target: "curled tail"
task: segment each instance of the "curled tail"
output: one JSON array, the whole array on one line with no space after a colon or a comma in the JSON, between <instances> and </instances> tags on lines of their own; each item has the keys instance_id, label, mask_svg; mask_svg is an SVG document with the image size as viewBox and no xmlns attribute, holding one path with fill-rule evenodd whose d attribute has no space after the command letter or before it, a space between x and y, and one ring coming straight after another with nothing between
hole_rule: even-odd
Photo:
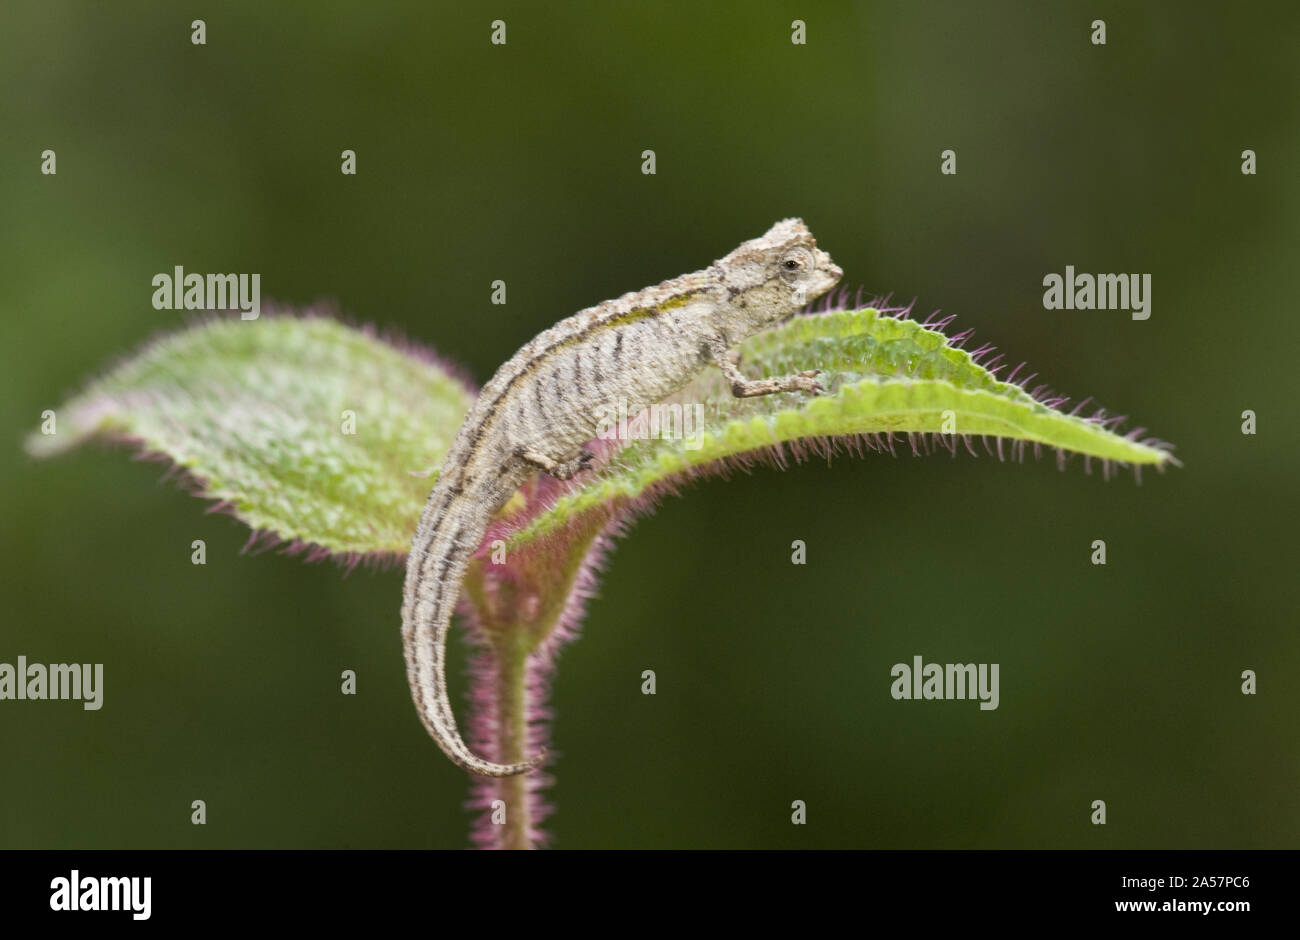
<instances>
[{"instance_id":1,"label":"curled tail","mask_svg":"<svg viewBox=\"0 0 1300 940\"><path fill-rule=\"evenodd\" d=\"M545 759L545 750L521 763L498 764L476 756L462 739L453 714L445 680L446 647L451 617L470 558L478 547L498 506L468 485L458 473L441 476L429 497L408 558L402 613L402 633L409 685L420 719L437 744L452 761L469 772L487 776L509 776L531 771Z\"/></svg>"}]
</instances>

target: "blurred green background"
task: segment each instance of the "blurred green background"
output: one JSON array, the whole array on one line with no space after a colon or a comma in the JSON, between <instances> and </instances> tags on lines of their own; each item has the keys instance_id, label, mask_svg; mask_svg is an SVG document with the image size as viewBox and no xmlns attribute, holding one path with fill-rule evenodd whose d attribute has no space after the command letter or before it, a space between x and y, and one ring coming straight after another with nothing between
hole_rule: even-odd
<instances>
[{"instance_id":1,"label":"blurred green background","mask_svg":"<svg viewBox=\"0 0 1300 940\"><path fill-rule=\"evenodd\" d=\"M0 661L104 662L105 708L87 713L74 703L0 702L0 847L455 847L467 844L466 782L421 730L408 696L399 643L400 570L353 573L275 555L240 556L246 533L117 448L92 447L46 464L25 457L20 438L89 377L184 315L151 309L151 276L169 270L261 272L263 297L303 305L319 299L432 344L483 381L530 336L583 306L701 267L785 215L802 215L853 284L953 314L1069 396L1088 395L1176 444L1185 469L1110 482L1052 462L873 456L701 484L638 523L613 554L579 640L564 651L554 688L556 847L1295 847L1300 836L1295 549L1298 147L1300 13L1294 3L493 3L102 3L10 0L0 15L0 384L3 610ZM1001 707L891 700L889 667L918 654L928 661L1001 663ZM1083 272L1150 272L1153 315L1042 309L1042 278L1070 264ZM358 670L360 695L337 693L343 668ZM508 306L488 303L493 279L509 282ZM493 18L508 22L507 46L488 44ZM189 21L206 19L207 46L191 46ZM1089 824L1092 800L1107 800L1109 825ZM339 174L342 149L357 151L358 176ZM208 540L208 566L189 563L194 538ZM1108 541L1109 565L1088 563L1095 538ZM958 176L939 174L940 152L957 151ZM1244 668L1258 670L1259 695L1240 694ZM791 19L807 20L807 46L790 44ZM207 801L208 825L189 824L191 800ZM38 173L43 149L57 151L57 177ZM658 671L658 695L639 694L644 668ZM790 565L791 540L807 541L808 565ZM1258 412L1258 436L1239 433L1245 408ZM1095 18L1107 20L1107 46L1088 41ZM807 801L808 825L790 825L794 799ZM1240 174L1245 148L1258 153L1258 176ZM645 148L657 151L657 176L639 172Z\"/></svg>"}]
</instances>

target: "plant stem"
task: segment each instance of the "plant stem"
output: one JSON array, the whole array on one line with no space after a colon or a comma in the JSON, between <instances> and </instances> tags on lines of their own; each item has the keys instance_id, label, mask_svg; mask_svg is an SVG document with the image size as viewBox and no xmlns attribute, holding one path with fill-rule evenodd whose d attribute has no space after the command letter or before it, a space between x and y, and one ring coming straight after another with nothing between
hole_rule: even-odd
<instances>
[{"instance_id":1,"label":"plant stem","mask_svg":"<svg viewBox=\"0 0 1300 940\"><path fill-rule=\"evenodd\" d=\"M535 673L539 666L528 658L535 641L529 629L494 624L489 631L476 624L471 633L476 648L470 663L471 689L470 738L474 749L495 761L505 763L519 762L535 751L545 739L545 727L540 725L546 684L538 682ZM529 774L499 778L472 776L470 807L479 811L470 835L475 846L487 849L528 849L542 847L546 838L540 827L547 810L539 792L551 779L536 770Z\"/></svg>"},{"instance_id":2,"label":"plant stem","mask_svg":"<svg viewBox=\"0 0 1300 940\"><path fill-rule=\"evenodd\" d=\"M521 642L497 652L497 759L506 763L520 762L527 757L527 720L529 701L527 653ZM530 804L527 774L497 779L498 798L506 805L506 820L500 835L500 847L507 849L527 849L535 847L530 832L532 828L532 808Z\"/></svg>"},{"instance_id":3,"label":"plant stem","mask_svg":"<svg viewBox=\"0 0 1300 940\"><path fill-rule=\"evenodd\" d=\"M547 703L555 659L561 647L575 636L575 625L594 584L593 570L604 548L600 534L611 518L602 514L511 557L507 565L475 564L467 575L462 613L474 651L470 666L471 681L469 739L475 751L499 763L516 763L548 747L551 715ZM544 848L550 841L542 826L552 810L543 794L555 781L545 765L531 773L503 778L475 777L471 782L471 807L479 811L470 837L479 848ZM493 802L505 805L505 819L494 824ZM532 493L534 502L541 506L545 500Z\"/></svg>"}]
</instances>

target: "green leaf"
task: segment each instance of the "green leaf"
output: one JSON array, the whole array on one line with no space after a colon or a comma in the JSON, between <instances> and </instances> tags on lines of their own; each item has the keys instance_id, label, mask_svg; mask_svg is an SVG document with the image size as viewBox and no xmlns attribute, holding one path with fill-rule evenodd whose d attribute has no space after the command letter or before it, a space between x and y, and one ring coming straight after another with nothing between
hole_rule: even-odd
<instances>
[{"instance_id":1,"label":"green leaf","mask_svg":"<svg viewBox=\"0 0 1300 940\"><path fill-rule=\"evenodd\" d=\"M340 554L405 553L437 468L472 401L471 391L436 363L330 319L277 316L251 321L218 319L167 337L126 361L58 412L58 435L31 435L27 447L38 456L59 453L94 435L137 440L144 450L165 455L200 481L202 495L222 501L244 522L283 541L310 543ZM754 378L820 368L827 395L786 394L736 400L717 369L709 369L667 403L702 409L703 421L684 437L632 440L600 468L564 485L547 486L548 499L510 513L505 527L511 551L561 531L593 533L593 513L603 522L629 503L693 473L809 439L940 432L948 410L958 435L988 436L1028 442L1126 465L1160 467L1173 460L1163 446L1127 439L1092 419L1065 414L984 367L937 330L869 308L797 317L744 343L742 370ZM342 433L345 410L356 415L356 434Z\"/></svg>"},{"instance_id":2,"label":"green leaf","mask_svg":"<svg viewBox=\"0 0 1300 940\"><path fill-rule=\"evenodd\" d=\"M286 542L310 543L343 555L379 552L404 556L437 470L474 397L471 389L427 357L325 317L264 316L257 320L214 319L149 344L56 412L56 435L32 434L28 451L42 457L63 452L92 436L134 440L144 451L165 455L199 482L202 496L222 501L248 526ZM345 433L346 411L355 415L355 433Z\"/></svg>"},{"instance_id":3,"label":"green leaf","mask_svg":"<svg viewBox=\"0 0 1300 940\"><path fill-rule=\"evenodd\" d=\"M521 524L508 543L514 549L563 528L574 518L646 495L660 485L724 461L808 439L884 434L933 433L944 431L944 412L950 411L956 435L998 437L1035 444L1129 466L1163 466L1173 460L1164 447L1129 439L1109 430L1097 419L1069 415L1039 400L1017 384L1002 381L939 331L870 308L797 317L742 344L742 370L750 377L778 376L817 367L829 394L816 397L795 393L736 400L717 370L708 370L669 402L702 409L703 423L699 428L675 424L686 432L678 437L632 440L600 471L580 479L548 508Z\"/></svg>"}]
</instances>

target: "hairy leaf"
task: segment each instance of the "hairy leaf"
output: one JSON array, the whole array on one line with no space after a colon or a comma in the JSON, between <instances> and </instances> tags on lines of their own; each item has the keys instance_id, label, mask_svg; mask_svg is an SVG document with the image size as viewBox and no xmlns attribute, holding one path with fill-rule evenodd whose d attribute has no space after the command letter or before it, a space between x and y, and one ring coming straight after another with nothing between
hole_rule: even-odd
<instances>
[{"instance_id":1,"label":"hairy leaf","mask_svg":"<svg viewBox=\"0 0 1300 940\"><path fill-rule=\"evenodd\" d=\"M576 517L636 499L694 473L763 454L780 462L788 445L796 457L809 442L823 451L836 439L849 439L873 449L893 448L895 435L909 436L912 446L940 447L973 449L971 438L998 439L995 453L1002 454L1002 438L1015 443L1017 455L1026 444L1098 458L1107 472L1112 465L1161 467L1173 459L1162 442L1137 439L1142 429L1123 437L1109 428L1119 421L1099 411L1087 417L1063 412L1066 399L1051 396L1042 385L1028 391L1028 381L1000 381L997 360L979 364L993 353L988 345L969 353L960 347L969 334L952 337L894 312L865 308L797 317L746 342L742 348L742 370L750 377L776 376L818 367L829 394L815 397L794 393L746 399L735 399L718 371L710 369L668 403L682 406L682 412L661 408L658 435L635 439L638 434L656 434L648 419L611 429L611 438L621 447L599 472L578 480L547 509L520 524L509 541L513 548L557 530ZM703 417L698 427L690 424L693 413Z\"/></svg>"},{"instance_id":2,"label":"hairy leaf","mask_svg":"<svg viewBox=\"0 0 1300 940\"><path fill-rule=\"evenodd\" d=\"M28 438L28 451L41 456L60 453L95 435L134 441L144 452L166 456L193 478L201 495L215 499L246 524L275 541L313 545L344 556L406 552L434 475L415 476L437 468L473 399L473 391L425 353L395 345L328 317L264 316L257 320L212 319L144 347L57 411L57 434Z\"/></svg>"},{"instance_id":3,"label":"hairy leaf","mask_svg":"<svg viewBox=\"0 0 1300 940\"><path fill-rule=\"evenodd\" d=\"M255 530L285 541L348 556L405 553L436 469L472 400L472 391L429 355L398 347L329 318L270 316L254 321L214 319L156 342L120 365L58 412L58 434L30 436L28 450L39 455L57 454L94 435L135 440L146 452L165 455L195 478L202 495L217 500ZM1114 418L1065 414L1066 401L1026 382L1002 381L990 346L968 352L960 348L968 334L952 337L902 314L868 307L795 317L743 344L741 369L754 378L819 368L828 394L816 397L796 393L737 400L717 370L709 369L671 400L658 437L634 420L611 427L615 439L602 447L602 465L555 490L544 506L528 500L528 511L512 511L494 533L516 551L527 542L568 529L590 530L589 513L603 518L694 474L762 456L782 461L786 453L842 440L892 450L897 434L927 446L971 447L972 438L1045 446L1119 465L1160 467L1173 460L1162 443L1113 432ZM355 416L355 433L344 433L349 412Z\"/></svg>"}]
</instances>

